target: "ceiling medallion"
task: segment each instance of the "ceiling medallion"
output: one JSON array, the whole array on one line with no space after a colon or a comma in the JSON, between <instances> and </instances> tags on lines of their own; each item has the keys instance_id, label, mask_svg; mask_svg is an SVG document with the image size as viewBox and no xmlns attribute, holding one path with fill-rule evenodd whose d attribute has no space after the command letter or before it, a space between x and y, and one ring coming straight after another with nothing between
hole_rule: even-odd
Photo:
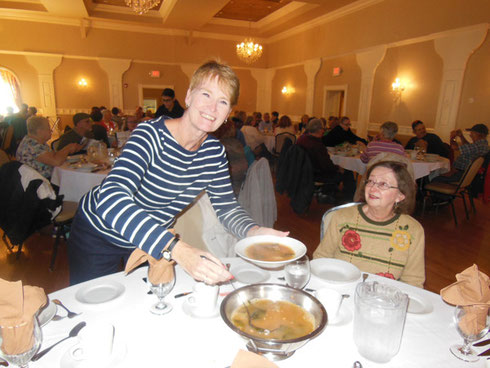
<instances>
[{"instance_id":1,"label":"ceiling medallion","mask_svg":"<svg viewBox=\"0 0 490 368\"><path fill-rule=\"evenodd\" d=\"M238 57L247 64L251 64L258 60L261 57L263 49L262 45L254 42L252 38L247 38L239 44L236 45L236 52Z\"/></svg>"},{"instance_id":2,"label":"ceiling medallion","mask_svg":"<svg viewBox=\"0 0 490 368\"><path fill-rule=\"evenodd\" d=\"M135 12L141 15L148 12L151 9L156 6L160 3L160 0L125 0L126 5L132 9Z\"/></svg>"}]
</instances>

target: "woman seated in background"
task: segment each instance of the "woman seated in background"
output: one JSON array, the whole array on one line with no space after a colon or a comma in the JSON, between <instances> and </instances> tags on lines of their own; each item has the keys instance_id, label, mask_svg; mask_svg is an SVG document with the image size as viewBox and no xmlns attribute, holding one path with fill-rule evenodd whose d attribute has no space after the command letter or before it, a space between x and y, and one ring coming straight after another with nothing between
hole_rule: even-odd
<instances>
[{"instance_id":1,"label":"woman seated in background","mask_svg":"<svg viewBox=\"0 0 490 368\"><path fill-rule=\"evenodd\" d=\"M47 118L40 116L33 116L27 119L27 135L22 139L16 152L16 159L22 163L28 165L34 169L47 179L51 178L53 167L62 165L65 161L67 156L81 150L83 146L76 143L69 143L57 152L51 150L47 143L51 138L51 129Z\"/></svg>"},{"instance_id":2,"label":"woman seated in background","mask_svg":"<svg viewBox=\"0 0 490 368\"><path fill-rule=\"evenodd\" d=\"M278 136L276 135L283 133L290 133L294 135L295 134L295 130L293 126L291 120L288 115L284 115L280 118L278 126L276 127L274 131L274 135Z\"/></svg>"},{"instance_id":3,"label":"woman seated in background","mask_svg":"<svg viewBox=\"0 0 490 368\"><path fill-rule=\"evenodd\" d=\"M367 173L367 180L361 185L361 198L364 203L333 212L322 241L314 253L314 258L324 257L341 259L350 262L363 271L398 280L422 288L425 280L424 251L425 242L424 231L420 223L409 215L414 209L416 189L415 182L404 164L390 161L382 161L372 166Z\"/></svg>"},{"instance_id":4,"label":"woman seated in background","mask_svg":"<svg viewBox=\"0 0 490 368\"><path fill-rule=\"evenodd\" d=\"M380 132L378 136L372 141L368 143L366 150L362 153L360 157L362 162L366 163L368 162L377 155L382 152L389 152L403 156L405 156L405 151L403 146L393 141L398 131L398 127L396 123L388 121L382 124L380 128Z\"/></svg>"}]
</instances>

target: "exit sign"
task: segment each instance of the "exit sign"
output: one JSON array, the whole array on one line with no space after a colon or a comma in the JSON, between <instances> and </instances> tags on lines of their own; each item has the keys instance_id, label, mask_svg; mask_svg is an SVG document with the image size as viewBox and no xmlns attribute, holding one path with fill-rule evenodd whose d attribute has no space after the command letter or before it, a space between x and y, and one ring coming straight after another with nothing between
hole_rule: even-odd
<instances>
[{"instance_id":1,"label":"exit sign","mask_svg":"<svg viewBox=\"0 0 490 368\"><path fill-rule=\"evenodd\" d=\"M342 69L339 67L334 67L332 72L332 76L337 77L335 76L340 76L342 72Z\"/></svg>"},{"instance_id":2,"label":"exit sign","mask_svg":"<svg viewBox=\"0 0 490 368\"><path fill-rule=\"evenodd\" d=\"M149 74L151 78L160 78L160 71L156 70L153 70L152 72L151 70Z\"/></svg>"}]
</instances>

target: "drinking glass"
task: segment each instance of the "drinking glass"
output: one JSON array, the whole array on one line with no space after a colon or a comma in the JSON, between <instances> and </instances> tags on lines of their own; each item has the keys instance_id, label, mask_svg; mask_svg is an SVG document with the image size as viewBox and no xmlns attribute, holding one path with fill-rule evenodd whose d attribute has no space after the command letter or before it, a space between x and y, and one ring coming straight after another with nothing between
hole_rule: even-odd
<instances>
[{"instance_id":1,"label":"drinking glass","mask_svg":"<svg viewBox=\"0 0 490 368\"><path fill-rule=\"evenodd\" d=\"M296 260L291 262L286 265L284 269L285 273L285 278L287 285L297 289L301 289L306 286L309 280L310 276L310 265L308 257L306 255Z\"/></svg>"},{"instance_id":2,"label":"drinking glass","mask_svg":"<svg viewBox=\"0 0 490 368\"><path fill-rule=\"evenodd\" d=\"M37 318L33 317L33 327L31 341L28 345L30 346L26 351L16 354L10 354L4 351L6 347L4 339L15 339L15 337L25 335L26 331L22 331L27 328L26 323L13 326L4 327L0 328L0 357L5 360L11 365L21 368L27 368L29 362L39 349L42 341L42 334L38 323Z\"/></svg>"},{"instance_id":3,"label":"drinking glass","mask_svg":"<svg viewBox=\"0 0 490 368\"><path fill-rule=\"evenodd\" d=\"M150 278L148 273L147 282L151 290L158 298L158 302L150 307L150 311L155 314L162 315L168 313L172 310L172 306L168 303L164 302L164 297L170 293L173 288L175 284L175 277L167 283L161 283L155 284L151 283ZM148 270L149 273L149 267Z\"/></svg>"},{"instance_id":4,"label":"drinking glass","mask_svg":"<svg viewBox=\"0 0 490 368\"><path fill-rule=\"evenodd\" d=\"M490 319L489 308L486 306L459 306L455 308L454 320L458 333L464 338L464 345L457 344L450 347L450 351L459 359L469 362L474 362L479 360L477 354L471 347L472 343L480 339L489 331L490 325Z\"/></svg>"}]
</instances>

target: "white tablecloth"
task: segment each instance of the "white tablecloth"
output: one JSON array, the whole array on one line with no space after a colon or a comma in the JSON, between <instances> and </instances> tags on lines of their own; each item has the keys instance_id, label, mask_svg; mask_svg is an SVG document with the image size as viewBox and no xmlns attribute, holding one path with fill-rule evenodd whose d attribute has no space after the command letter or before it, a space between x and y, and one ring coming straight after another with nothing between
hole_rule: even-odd
<instances>
[{"instance_id":1,"label":"white tablecloth","mask_svg":"<svg viewBox=\"0 0 490 368\"><path fill-rule=\"evenodd\" d=\"M43 329L44 340L41 348L45 348L68 334L69 330L82 320L91 325L100 321L107 321L115 326L116 339L122 340L128 350L122 363L110 367L213 367L222 368L230 366L239 349L246 349L245 342L224 323L221 318L195 319L182 310L187 298L174 299L175 294L191 290L195 282L178 266L176 272L176 285L166 300L173 305L173 311L163 316L154 315L148 310L156 301L156 296L147 294L148 288L141 278L146 276L147 268L139 268L128 276L118 273L51 293L50 299L58 298L75 312L83 312L79 317L49 322ZM354 361L359 360L364 368L377 367L412 367L416 368L451 367L465 367L480 368L485 366L485 360L481 359L478 363L467 364L454 357L449 350L451 344L463 342L452 322L454 308L444 303L439 295L398 282L372 275L367 279L393 284L411 295L416 294L433 304L434 310L428 314L407 314L400 352L389 363L382 365L369 362L358 353L353 341L353 320L338 326L328 325L318 337L308 343L287 360L277 362L279 367L352 367ZM75 296L78 290L87 285L99 285L111 280L119 282L125 286L125 292L120 299L105 304L89 306L78 301ZM56 347L48 354L37 362L31 363L30 368L52 368L60 366L60 360L65 352L76 344L76 339L69 339ZM354 312L354 290L357 283L341 284L330 284L312 275L307 288L331 287L351 295L342 306L349 315ZM285 273L281 270L271 272L268 282L281 283L277 278ZM237 257L223 260L234 265L245 262ZM233 290L229 284L220 286L220 292L228 292ZM58 308L58 314L64 315L64 311ZM477 348L480 352L486 348Z\"/></svg>"},{"instance_id":2,"label":"white tablecloth","mask_svg":"<svg viewBox=\"0 0 490 368\"><path fill-rule=\"evenodd\" d=\"M440 157L438 161L431 162L416 160L411 160L414 169L415 179L418 179L427 176L431 179L436 176L449 171L450 169L450 161L446 158ZM355 156L340 156L332 153L330 156L334 164L335 164L345 169L356 172L364 176L366 169L366 164L361 161L359 155Z\"/></svg>"},{"instance_id":3,"label":"white tablecloth","mask_svg":"<svg viewBox=\"0 0 490 368\"><path fill-rule=\"evenodd\" d=\"M60 194L64 195L64 200L78 202L82 196L95 186L101 183L103 179L107 176L109 170L99 171L92 173L93 172L82 171L70 168L68 164L65 164L59 167L55 167L52 174L51 181L54 184L60 187Z\"/></svg>"}]
</instances>

